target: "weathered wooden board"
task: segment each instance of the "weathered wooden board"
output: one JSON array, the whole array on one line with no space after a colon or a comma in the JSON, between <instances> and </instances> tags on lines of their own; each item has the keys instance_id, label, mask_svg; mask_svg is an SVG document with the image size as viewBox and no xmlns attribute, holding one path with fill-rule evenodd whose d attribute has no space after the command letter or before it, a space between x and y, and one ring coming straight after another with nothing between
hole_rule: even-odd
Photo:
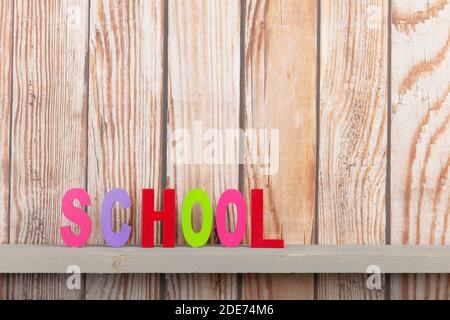
<instances>
[{"instance_id":1,"label":"weathered wooden board","mask_svg":"<svg viewBox=\"0 0 450 320\"><path fill-rule=\"evenodd\" d=\"M73 261L78 262L82 272L93 273L143 273L154 272L177 273L215 273L219 272L232 273L270 273L274 277L280 277L276 285L284 284L287 291L292 291L295 283L286 281L289 277L282 276L283 273L295 273L300 275L306 273L365 273L368 265L378 265L383 273L425 273L450 272L450 252L446 246L358 245L344 245L340 246L330 245L289 245L282 249L252 249L246 246L240 246L236 248L228 248L220 246L208 246L194 249L185 246L168 249L164 248L145 249L134 246L119 248L88 246L81 250L60 246L24 245L0 245L0 254L3 259L0 265L0 273L15 271L20 273L35 272L46 272L65 273L67 264ZM103 282L101 277L95 279L102 288L118 287L125 288L119 281L127 281L124 274L122 279L118 277L113 281ZM136 275L133 284L128 289L137 291L131 296L138 296L148 280ZM112 288L105 291L104 296L110 298L117 298L123 295L128 296L125 291ZM257 281L251 283L257 285Z\"/></svg>"},{"instance_id":2,"label":"weathered wooden board","mask_svg":"<svg viewBox=\"0 0 450 320\"><path fill-rule=\"evenodd\" d=\"M391 235L393 244L450 244L450 230L449 226L450 208L450 131L449 127L450 115L450 4L448 0L426 1L404 1L394 0L392 12L392 171L392 230ZM450 277L444 274L434 275L408 275L392 277L391 288L391 297L395 299L450 299Z\"/></svg>"},{"instance_id":3,"label":"weathered wooden board","mask_svg":"<svg viewBox=\"0 0 450 320\"><path fill-rule=\"evenodd\" d=\"M9 189L10 167L9 161L10 153L9 144L10 146L10 120L11 112L12 60L12 47L13 39L12 35L13 23L13 4L12 0L0 0L0 63L1 67L0 72L0 109L1 113L0 118L0 244L6 244L9 240ZM2 275L0 278L0 300L7 298L6 292L7 288L6 281L6 277Z\"/></svg>"},{"instance_id":4,"label":"weathered wooden board","mask_svg":"<svg viewBox=\"0 0 450 320\"><path fill-rule=\"evenodd\" d=\"M177 189L178 214L186 192L194 188L207 189L215 208L220 193L229 188L241 189L249 201L251 188L264 188L265 237L284 239L287 244L306 245L316 242L326 245L383 245L389 237L394 244L449 244L450 193L450 101L450 0L280 0L174 0L67 0L0 0L0 244L12 243L10 260L0 265L8 271L31 272L30 265L40 272L64 271L75 251L50 245L62 245L58 229L69 222L63 218L60 209L63 192L74 187L88 188L93 202L88 211L94 223L91 244L104 245L100 230L100 205L108 189L119 187L132 194L133 208L114 211L114 226L129 223L134 229L129 245L141 244L141 188L153 187L157 190L156 205L161 209L161 195L167 175L167 186ZM442 272L438 274L392 275L389 295L395 299L449 299L450 289L445 248L435 247L365 249L326 249L317 246L292 252L290 247L275 253L238 247L236 255L224 248L185 249L180 247L163 255L171 273L160 283L161 275L148 274L88 275L83 290L67 290L65 274L18 274L0 277L0 298L176 299L180 298L313 299L314 277L303 272L345 272L341 275L319 274L315 282L317 298L385 298L382 290L366 290L366 276L349 273L364 272L364 265L378 264L383 272ZM152 260L162 252L130 247L125 249L91 248L77 252L76 260L94 271L114 273L156 271L163 267ZM388 127L389 3L392 3L392 73L391 151L387 150ZM256 129L253 139L234 140L231 149L225 129ZM387 152L391 152L391 194L386 194ZM320 115L316 119L317 61L320 68ZM168 110L164 110L164 79L168 79ZM235 229L235 210L229 207L229 229ZM168 74L164 74L164 45L168 45ZM202 223L197 206L194 210L194 230ZM202 265L182 265L199 254ZM387 198L391 200L391 215L385 216ZM314 218L314 191L317 195L317 222ZM177 243L184 243L179 223ZM320 123L319 138L316 142L316 120ZM18 256L14 245L25 244ZM167 150L163 150L166 129L168 133ZM318 186L314 179L315 164L318 168ZM266 272L300 272L296 274L270 274ZM247 272L242 276L216 273ZM175 130L186 129L188 133L178 136ZM214 230L210 244L219 241ZM190 152L180 151L190 141ZM237 161L245 160L240 172ZM138 264L148 258L148 266ZM270 129L280 130L273 137ZM184 270L195 274L176 274ZM271 261L267 268L258 265ZM319 159L314 156L318 144ZM49 267L48 258L56 263Z\"/></svg>"},{"instance_id":5,"label":"weathered wooden board","mask_svg":"<svg viewBox=\"0 0 450 320\"><path fill-rule=\"evenodd\" d=\"M291 0L285 1L257 0L248 2L245 11L245 54L244 59L245 93L243 121L246 132L243 149L245 160L243 180L245 198L250 199L250 189L260 188L264 190L264 212L265 234L266 238L281 239L290 244L311 244L313 240L314 200L314 179L316 124L316 100L317 4L314 0L302 1ZM277 275L263 274L257 275L247 274L243 276L242 295L243 299L313 299L313 275ZM254 130L255 135L250 134Z\"/></svg>"},{"instance_id":6,"label":"weathered wooden board","mask_svg":"<svg viewBox=\"0 0 450 320\"><path fill-rule=\"evenodd\" d=\"M12 45L13 39L12 35L13 23L13 4L11 0L0 0L0 62L1 66L0 73L0 108L1 112L0 121L0 152L0 243L4 244L8 242L9 224L8 210L9 194L9 187L10 167L9 163L10 119L11 110L12 62Z\"/></svg>"},{"instance_id":7,"label":"weathered wooden board","mask_svg":"<svg viewBox=\"0 0 450 320\"><path fill-rule=\"evenodd\" d=\"M92 244L104 244L100 223L101 204L106 193L113 188L122 188L128 192L132 200L132 208L127 210L115 208L113 222L115 230L119 230L124 222L132 226L132 234L128 244L141 244L142 188L154 188L158 205L161 188L162 148L163 40L164 1L128 0L119 1L105 0L91 1L89 44L89 116L88 161L88 189L93 201L89 211L93 224ZM100 276L88 274L86 284L86 297L94 299L111 298L140 299L154 299L159 297L159 275Z\"/></svg>"},{"instance_id":8,"label":"weathered wooden board","mask_svg":"<svg viewBox=\"0 0 450 320\"><path fill-rule=\"evenodd\" d=\"M320 137L318 201L318 236L319 244L384 244L386 240L385 235L385 223L387 144L387 86L388 64L388 0L362 0L347 1L325 0L321 2L321 34ZM326 275L318 277L318 299L343 299L384 298L383 290L367 290L365 277L356 275Z\"/></svg>"},{"instance_id":9,"label":"weathered wooden board","mask_svg":"<svg viewBox=\"0 0 450 320\"><path fill-rule=\"evenodd\" d=\"M181 212L181 204L187 192L195 188L202 188L208 192L214 207L221 193L230 188L238 189L238 164L226 164L227 152L219 135L223 134L225 129L239 129L240 47L240 0L181 0L169 2L168 67L168 99L169 103L168 116L168 133L170 137L168 141L168 186L177 189L177 212ZM236 275L180 275L168 276L166 282L166 298L172 299L185 298L231 299L237 297L237 286ZM199 230L201 223L201 210L197 207L193 207L193 229ZM178 222L178 239L181 244L184 240L181 231L181 220ZM234 227L234 210L230 210L230 227ZM208 129L216 129L217 135L208 136ZM177 131L186 130L185 134L177 137ZM218 240L212 237L211 243Z\"/></svg>"},{"instance_id":10,"label":"weathered wooden board","mask_svg":"<svg viewBox=\"0 0 450 320\"><path fill-rule=\"evenodd\" d=\"M61 201L64 191L74 187L85 187L86 159L87 85L86 73L87 69L88 0L53 1L14 1L14 40L13 91L11 162L11 199L10 242L18 244L56 244L61 243L58 229L63 223L61 211ZM37 299L44 298L49 299L82 298L82 290L67 290L65 277L54 275L29 275L19 276L11 275L9 283L9 298L14 299L18 298Z\"/></svg>"}]
</instances>

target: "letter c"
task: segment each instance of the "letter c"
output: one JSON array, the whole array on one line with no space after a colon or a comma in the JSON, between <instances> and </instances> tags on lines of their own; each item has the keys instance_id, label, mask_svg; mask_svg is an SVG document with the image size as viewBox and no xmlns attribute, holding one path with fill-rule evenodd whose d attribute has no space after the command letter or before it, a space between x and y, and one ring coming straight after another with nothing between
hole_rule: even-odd
<instances>
[{"instance_id":1,"label":"letter c","mask_svg":"<svg viewBox=\"0 0 450 320\"><path fill-rule=\"evenodd\" d=\"M120 231L117 233L114 232L112 227L112 211L113 207L116 202L120 203L124 209L131 207L131 200L127 192L122 189L113 189L107 193L104 200L102 204L101 213L101 227L104 238L107 244L113 247L121 247L126 244L131 234L131 227L127 224L123 224Z\"/></svg>"}]
</instances>

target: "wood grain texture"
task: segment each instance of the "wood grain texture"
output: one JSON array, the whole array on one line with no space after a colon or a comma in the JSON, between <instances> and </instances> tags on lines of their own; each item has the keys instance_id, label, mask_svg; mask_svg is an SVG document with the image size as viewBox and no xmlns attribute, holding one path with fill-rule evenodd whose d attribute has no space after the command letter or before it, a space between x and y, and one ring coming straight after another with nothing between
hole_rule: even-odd
<instances>
[{"instance_id":1,"label":"wood grain texture","mask_svg":"<svg viewBox=\"0 0 450 320\"><path fill-rule=\"evenodd\" d=\"M123 223L128 223L132 228L132 234L128 244L141 244L142 188L155 188L157 206L161 190L162 143L163 45L164 1L141 1L127 0L119 1L91 1L90 22L90 71L89 106L88 189L93 199L93 204L89 209L93 222L92 244L105 244L100 227L100 216L101 204L106 193L113 188L122 188L128 192L132 200L132 208L127 210L116 208L113 213L113 223L116 230L120 230ZM114 276L106 275L88 275L86 283L86 297L94 299L154 299L159 297L159 274Z\"/></svg>"},{"instance_id":2,"label":"wood grain texture","mask_svg":"<svg viewBox=\"0 0 450 320\"><path fill-rule=\"evenodd\" d=\"M450 191L450 131L449 127L450 117L450 6L449 0L427 1L423 0L409 1L394 0L392 12L392 134L392 244L432 244L449 245ZM433 275L408 275L392 277L391 288L391 297L395 299L450 299L450 277L444 273Z\"/></svg>"},{"instance_id":3,"label":"wood grain texture","mask_svg":"<svg viewBox=\"0 0 450 320\"><path fill-rule=\"evenodd\" d=\"M261 0L249 0L247 4L245 15L246 32L245 37L245 94L244 129L248 132L254 128L256 136L246 135L244 150L245 155L244 178L244 191L246 198L250 200L250 190L257 188L264 189L264 209L265 237L284 240L286 244L311 244L313 240L314 198L314 183L316 116L317 3L311 0L306 1L286 0L281 1ZM243 299L313 299L313 275L261 275L245 274L243 278L242 295ZM278 130L278 138L273 139L271 130ZM271 160L268 166L261 166L267 160Z\"/></svg>"},{"instance_id":4,"label":"wood grain texture","mask_svg":"<svg viewBox=\"0 0 450 320\"><path fill-rule=\"evenodd\" d=\"M12 47L13 39L12 35L13 23L13 5L12 0L0 0L0 63L2 67L0 70L0 108L1 112L0 121L0 208L0 243L4 244L8 242L9 223L8 214L9 210L8 206L9 198L9 175L10 171L9 158L10 153L9 144L10 134L11 96L11 87L12 83L11 79L12 65Z\"/></svg>"},{"instance_id":5,"label":"wood grain texture","mask_svg":"<svg viewBox=\"0 0 450 320\"><path fill-rule=\"evenodd\" d=\"M321 2L321 61L320 142L319 161L318 234L319 244L385 244L386 165L387 161L387 118L388 0L343 1L325 0ZM384 298L383 290L367 290L365 275L325 275L318 278L318 299L353 299Z\"/></svg>"},{"instance_id":6,"label":"wood grain texture","mask_svg":"<svg viewBox=\"0 0 450 320\"><path fill-rule=\"evenodd\" d=\"M0 244L6 244L9 240L9 188L10 166L9 160L10 152L10 128L11 106L12 65L13 23L13 0L0 0L0 63L1 67L0 72L0 109L1 113L0 118ZM6 293L7 289L5 276L0 275L0 300L7 299Z\"/></svg>"},{"instance_id":7,"label":"wood grain texture","mask_svg":"<svg viewBox=\"0 0 450 320\"><path fill-rule=\"evenodd\" d=\"M86 292L85 298L88 300L153 300L159 298L159 275L143 273L145 274L120 274L116 275L108 274L91 274L87 275Z\"/></svg>"},{"instance_id":8,"label":"wood grain texture","mask_svg":"<svg viewBox=\"0 0 450 320\"><path fill-rule=\"evenodd\" d=\"M12 113L11 212L10 231L11 243L30 244L58 244L62 242L58 231L63 222L61 211L61 200L65 191L71 188L85 186L86 158L87 84L86 73L87 67L86 63L88 24L88 1L83 0L57 1L25 1L14 1L14 27L13 108ZM66 279L58 275L40 275L14 276L10 277L9 298L50 299L80 298L83 290L67 290Z\"/></svg>"},{"instance_id":9,"label":"wood grain texture","mask_svg":"<svg viewBox=\"0 0 450 320\"><path fill-rule=\"evenodd\" d=\"M276 250L269 248L255 250L247 246L232 248L216 245L193 249L187 246L178 246L169 250L163 248L143 249L139 246L129 246L118 248L99 246L88 246L79 251L65 246L21 245L0 245L0 256L5 259L0 264L0 273L14 272L19 273L65 273L68 264L77 261L82 273L104 274L149 273L191 273L195 274L228 273L269 273L278 281L273 281L276 289L284 285L284 290L295 293L295 282L288 282L289 278L282 275L295 273L299 277L306 273L365 273L368 265L378 265L383 273L423 273L450 272L450 252L447 246L408 245L312 245L297 244ZM119 286L122 290L105 290L104 297L115 298L127 295L126 288L133 290L136 286L136 296L141 292L139 286L146 286L146 280L137 274L132 287L124 286L118 282L124 280L117 276L114 281L106 283L102 277L94 278L98 285L104 288ZM254 281L249 284L258 286L258 282Z\"/></svg>"},{"instance_id":10,"label":"wood grain texture","mask_svg":"<svg viewBox=\"0 0 450 320\"><path fill-rule=\"evenodd\" d=\"M226 128L239 129L240 43L240 2L236 0L182 0L169 2L168 66L169 70L168 78L169 86L168 134L173 135L176 130L186 129L194 140L197 132L204 133L209 129L216 129L223 133ZM177 212L181 213L181 204L187 192L195 188L201 188L208 192L214 208L221 193L230 188L238 189L238 164L225 164L227 154L223 144L205 136L195 140L196 146L191 149L192 159L182 158L184 156L170 147L177 142L169 138L168 163L168 186L177 189ZM236 275L184 275L168 276L166 282L166 298L173 299L183 298L188 299L232 299L237 297ZM201 211L195 206L193 212L193 230L198 230L201 222ZM234 228L234 209L229 209L229 227ZM181 244L184 240L181 230L181 220L178 222L178 240ZM215 154L206 154L206 148L212 144L217 149ZM220 164L207 160L208 156L215 157ZM215 234L210 242L217 242Z\"/></svg>"}]
</instances>

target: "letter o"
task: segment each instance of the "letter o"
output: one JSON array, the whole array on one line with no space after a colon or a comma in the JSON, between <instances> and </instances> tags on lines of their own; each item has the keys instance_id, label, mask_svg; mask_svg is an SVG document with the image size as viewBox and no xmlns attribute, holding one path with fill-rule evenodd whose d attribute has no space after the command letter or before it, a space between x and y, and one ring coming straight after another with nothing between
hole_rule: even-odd
<instances>
[{"instance_id":1,"label":"letter o","mask_svg":"<svg viewBox=\"0 0 450 320\"><path fill-rule=\"evenodd\" d=\"M241 193L237 190L233 189L227 189L221 196L219 200L216 212L216 222L219 238L222 244L227 247L235 247L239 245L242 241L245 233L246 227L246 205L245 200ZM237 213L237 222L235 231L231 233L227 231L226 218L226 214L228 205L233 203L236 205Z\"/></svg>"},{"instance_id":2,"label":"letter o","mask_svg":"<svg viewBox=\"0 0 450 320\"><path fill-rule=\"evenodd\" d=\"M190 246L195 247L202 247L208 240L210 236L212 228L212 209L209 197L205 191L201 189L194 189L187 193L182 206L182 230L186 241ZM199 203L202 209L202 225L201 229L198 233L193 230L192 225L192 208L197 201Z\"/></svg>"}]
</instances>

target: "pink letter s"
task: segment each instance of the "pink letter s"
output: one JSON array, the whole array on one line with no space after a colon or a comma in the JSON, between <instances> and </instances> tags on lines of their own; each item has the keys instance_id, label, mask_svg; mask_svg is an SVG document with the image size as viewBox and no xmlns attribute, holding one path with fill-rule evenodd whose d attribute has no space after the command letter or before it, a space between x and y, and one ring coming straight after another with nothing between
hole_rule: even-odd
<instances>
[{"instance_id":1,"label":"pink letter s","mask_svg":"<svg viewBox=\"0 0 450 320\"><path fill-rule=\"evenodd\" d=\"M73 206L73 200L78 199L81 206L91 206L90 195L84 189L70 189L64 196L62 202L62 210L65 217L72 222L80 226L80 231L79 235L75 235L72 231L70 226L64 226L60 228L60 234L65 244L71 247L80 247L86 244L91 234L91 220L87 213L80 209Z\"/></svg>"}]
</instances>

